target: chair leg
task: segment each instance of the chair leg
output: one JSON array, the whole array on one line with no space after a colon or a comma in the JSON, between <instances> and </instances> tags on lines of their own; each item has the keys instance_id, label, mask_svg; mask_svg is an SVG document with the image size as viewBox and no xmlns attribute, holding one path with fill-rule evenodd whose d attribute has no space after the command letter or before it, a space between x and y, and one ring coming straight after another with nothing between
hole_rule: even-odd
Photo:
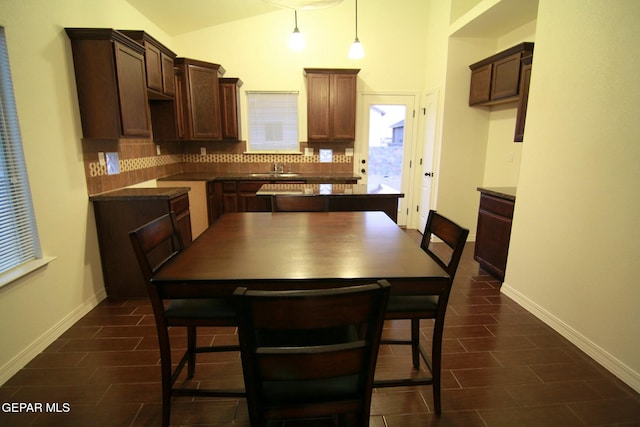
<instances>
[{"instance_id":1,"label":"chair leg","mask_svg":"<svg viewBox=\"0 0 640 427\"><path fill-rule=\"evenodd\" d=\"M188 378L192 379L195 373L196 357L196 327L191 326L187 328L188 349L187 347L188 357Z\"/></svg>"},{"instance_id":2,"label":"chair leg","mask_svg":"<svg viewBox=\"0 0 640 427\"><path fill-rule=\"evenodd\" d=\"M411 319L411 340L412 356L413 364L414 368L419 369L420 363L420 348L419 350L420 342L420 319Z\"/></svg>"},{"instance_id":3,"label":"chair leg","mask_svg":"<svg viewBox=\"0 0 640 427\"><path fill-rule=\"evenodd\" d=\"M163 427L168 427L170 423L172 386L173 382L172 375L172 369L170 343L167 327L163 325L158 327L158 337L161 362L161 376L162 424Z\"/></svg>"},{"instance_id":4,"label":"chair leg","mask_svg":"<svg viewBox=\"0 0 640 427\"><path fill-rule=\"evenodd\" d=\"M163 380L162 389L162 427L169 427L170 423L171 407L171 384L170 380L166 385Z\"/></svg>"},{"instance_id":5,"label":"chair leg","mask_svg":"<svg viewBox=\"0 0 640 427\"><path fill-rule=\"evenodd\" d=\"M441 361L443 330L443 321L436 320L434 327L434 332L433 339L431 360L432 364L432 370L433 386L432 384L434 399L434 410L436 414L441 414Z\"/></svg>"}]
</instances>

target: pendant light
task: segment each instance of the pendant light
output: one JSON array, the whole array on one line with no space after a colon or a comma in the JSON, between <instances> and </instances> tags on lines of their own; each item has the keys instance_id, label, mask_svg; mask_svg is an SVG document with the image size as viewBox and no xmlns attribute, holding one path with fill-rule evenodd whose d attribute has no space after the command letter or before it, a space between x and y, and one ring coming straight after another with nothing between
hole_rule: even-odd
<instances>
[{"instance_id":1,"label":"pendant light","mask_svg":"<svg viewBox=\"0 0 640 427\"><path fill-rule=\"evenodd\" d=\"M364 52L363 47L358 38L357 30L358 20L358 4L357 0L355 0L355 40L351 45L349 51L349 59L360 59L364 57Z\"/></svg>"},{"instance_id":2,"label":"pendant light","mask_svg":"<svg viewBox=\"0 0 640 427\"><path fill-rule=\"evenodd\" d=\"M295 21L295 25L294 29L289 38L288 45L291 50L296 51L300 51L304 49L305 45L305 41L303 36L300 32L297 25L297 10L294 10Z\"/></svg>"}]
</instances>

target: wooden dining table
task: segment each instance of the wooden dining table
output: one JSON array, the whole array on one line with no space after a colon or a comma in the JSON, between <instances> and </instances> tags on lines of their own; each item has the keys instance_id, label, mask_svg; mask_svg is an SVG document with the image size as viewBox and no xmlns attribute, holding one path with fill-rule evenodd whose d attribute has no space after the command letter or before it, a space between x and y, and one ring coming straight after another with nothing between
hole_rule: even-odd
<instances>
[{"instance_id":1,"label":"wooden dining table","mask_svg":"<svg viewBox=\"0 0 640 427\"><path fill-rule=\"evenodd\" d=\"M152 283L161 287L166 298L182 298L231 296L238 286L269 290L326 288L371 283L381 279L387 279L392 284L392 294L411 294L437 290L449 285L449 275L423 251L415 240L411 238L383 212L259 212L255 213L229 213L224 215L153 276Z\"/></svg>"}]
</instances>

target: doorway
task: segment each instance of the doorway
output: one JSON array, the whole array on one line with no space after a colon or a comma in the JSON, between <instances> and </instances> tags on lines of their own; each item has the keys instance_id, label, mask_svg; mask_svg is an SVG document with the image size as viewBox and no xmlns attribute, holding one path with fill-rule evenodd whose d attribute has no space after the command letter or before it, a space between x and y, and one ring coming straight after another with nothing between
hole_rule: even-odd
<instances>
[{"instance_id":1,"label":"doorway","mask_svg":"<svg viewBox=\"0 0 640 427\"><path fill-rule=\"evenodd\" d=\"M435 155L436 151L437 131L438 97L439 92L436 90L426 94L424 100L422 112L424 116L424 144L418 151L416 178L417 183L416 187L420 189L417 213L417 221L413 221L418 230L422 232L425 228L429 210L433 207L435 210L435 204L432 202L437 199L435 192L437 191L435 171L437 167L439 156Z\"/></svg>"},{"instance_id":2,"label":"doorway","mask_svg":"<svg viewBox=\"0 0 640 427\"><path fill-rule=\"evenodd\" d=\"M370 192L397 191L404 194L404 198L399 198L397 225L407 226L408 208L412 203L410 171L409 163L413 152L415 95L394 95L364 94L362 106L362 139L356 144L355 173L362 177L359 183L366 184Z\"/></svg>"}]
</instances>

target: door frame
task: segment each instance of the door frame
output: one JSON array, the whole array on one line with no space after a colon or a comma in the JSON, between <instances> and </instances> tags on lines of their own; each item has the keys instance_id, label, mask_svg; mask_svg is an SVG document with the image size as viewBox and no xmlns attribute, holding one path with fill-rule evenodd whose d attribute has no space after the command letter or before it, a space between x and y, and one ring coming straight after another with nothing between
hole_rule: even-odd
<instances>
[{"instance_id":1,"label":"door frame","mask_svg":"<svg viewBox=\"0 0 640 427\"><path fill-rule=\"evenodd\" d=\"M422 232L420 225L420 193L423 177L423 169L422 162L427 136L427 121L426 110L428 103L433 103L434 107L435 121L434 126L432 162L431 169L432 175L430 179L430 199L429 204L426 209L437 209L439 173L441 150L442 118L442 106L441 92L439 88L435 88L424 93L420 98L419 119L419 132L420 144L416 144L416 149L412 156L413 162L416 166L413 171L413 182L416 193L415 202L410 210L410 214L407 223L407 228L414 228Z\"/></svg>"},{"instance_id":2,"label":"door frame","mask_svg":"<svg viewBox=\"0 0 640 427\"><path fill-rule=\"evenodd\" d=\"M399 198L398 225L408 226L411 213L410 206L416 206L416 202L414 202L415 182L413 169L418 129L416 117L416 111L420 93L408 92L366 92L360 94L361 101L359 111L359 131L354 146L354 153L353 170L355 175L363 177L358 183L367 183L367 176L361 173L363 157L367 162L365 168L368 172L368 146L369 124L369 105L373 103L382 104L394 104L393 98L402 100L401 104L407 105L403 144L409 143L405 148L403 162L403 178L402 176L404 198ZM411 125L407 126L408 121Z\"/></svg>"}]
</instances>

